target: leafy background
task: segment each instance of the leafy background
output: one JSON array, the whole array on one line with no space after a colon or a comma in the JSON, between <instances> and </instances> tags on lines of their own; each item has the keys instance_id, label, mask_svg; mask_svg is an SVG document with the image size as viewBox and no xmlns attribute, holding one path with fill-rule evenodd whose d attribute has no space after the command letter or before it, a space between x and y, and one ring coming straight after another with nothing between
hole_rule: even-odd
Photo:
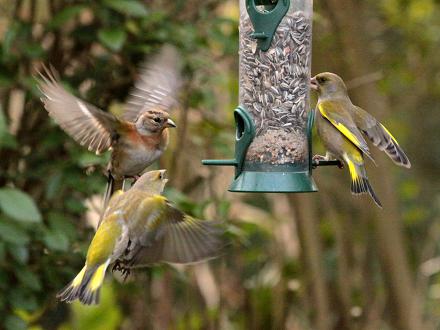
<instances>
[{"instance_id":1,"label":"leafy background","mask_svg":"<svg viewBox=\"0 0 440 330\"><path fill-rule=\"evenodd\" d=\"M238 0L147 1L125 0L82 1L54 0L0 0L0 316L0 328L11 329L270 329L434 329L440 327L439 186L440 151L439 144L440 58L440 3L435 0L331 0L315 2L313 72L334 71L346 78L354 101L374 114L393 131L408 152L413 164L410 171L394 167L382 154L376 153L379 168L369 167L371 181L384 203L384 211L377 211L369 199L350 197L346 170L321 168L314 173L321 193L309 195L239 195L226 192L232 169L206 168L199 164L202 158L229 158L233 153L234 131L232 113L237 101ZM231 244L219 260L188 267L157 266L138 273L134 281L124 284L108 275L101 305L93 308L57 303L55 293L67 283L82 266L105 181L103 169L109 157L97 157L82 149L49 119L41 104L33 76L40 63L50 63L60 72L65 85L93 104L117 113L136 75L137 64L165 43L175 44L181 52L184 64L185 86L180 108L171 114L179 126L172 137L172 144L158 166L168 168L171 180L166 194L182 208L199 217L223 219L227 222ZM318 142L315 151L323 151Z\"/></svg>"}]
</instances>

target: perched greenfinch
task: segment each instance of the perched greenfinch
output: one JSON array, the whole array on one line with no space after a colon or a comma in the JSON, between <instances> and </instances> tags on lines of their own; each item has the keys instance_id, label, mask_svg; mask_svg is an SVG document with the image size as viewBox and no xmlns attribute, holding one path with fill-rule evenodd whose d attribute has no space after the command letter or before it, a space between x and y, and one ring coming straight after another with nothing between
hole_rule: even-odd
<instances>
[{"instance_id":1,"label":"perched greenfinch","mask_svg":"<svg viewBox=\"0 0 440 330\"><path fill-rule=\"evenodd\" d=\"M327 150L326 157L318 156L317 160L321 158L328 160L331 156L347 164L351 178L351 193L356 194L368 193L379 207L383 207L369 182L366 171L364 161L365 155L374 161L362 133L377 147L388 155L394 163L407 168L411 167L410 161L389 130L371 115L351 102L344 81L336 74L325 72L317 75L311 79L311 88L317 91L319 97L316 108L316 122L318 134Z\"/></svg>"},{"instance_id":2,"label":"perched greenfinch","mask_svg":"<svg viewBox=\"0 0 440 330\"><path fill-rule=\"evenodd\" d=\"M103 219L94 236L88 250L85 265L78 274L57 296L61 301L71 302L77 299L82 303L87 305L99 303L99 295L106 271L110 264L114 264L114 270L128 271L133 268L146 266L159 262L180 263L184 264L203 260L217 256L223 246L223 231L217 222L199 220L185 214L176 208L161 194L167 181L164 170L145 172L127 192L120 190L115 193L110 200Z\"/></svg>"},{"instance_id":3,"label":"perched greenfinch","mask_svg":"<svg viewBox=\"0 0 440 330\"><path fill-rule=\"evenodd\" d=\"M138 176L149 166L159 158L168 146L169 136L168 129L176 127L175 123L170 119L168 111L177 103L177 97L181 84L179 69L179 55L175 49L170 46L165 46L153 59L145 63L125 105L123 113L118 117L78 98L65 89L56 77L55 73L45 67L44 73L40 72L41 81L39 87L43 95L41 99L49 114L63 130L77 142L97 154L112 149L111 159L108 168L108 182L105 196L104 209L113 192L121 188L125 178Z\"/></svg>"}]
</instances>

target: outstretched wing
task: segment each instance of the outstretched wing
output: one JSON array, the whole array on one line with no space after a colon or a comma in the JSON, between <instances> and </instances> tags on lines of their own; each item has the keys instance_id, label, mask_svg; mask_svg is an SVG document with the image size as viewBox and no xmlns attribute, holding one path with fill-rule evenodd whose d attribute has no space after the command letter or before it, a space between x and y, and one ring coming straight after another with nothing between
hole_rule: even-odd
<instances>
[{"instance_id":1,"label":"outstretched wing","mask_svg":"<svg viewBox=\"0 0 440 330\"><path fill-rule=\"evenodd\" d=\"M196 262L215 257L219 255L221 249L224 245L222 238L223 231L218 222L203 220L199 220L185 214L167 203L166 208L155 217L151 217L146 226L146 232L140 237L138 246L130 247L131 251L124 262L130 267L140 267L159 262L181 263L183 264Z\"/></svg>"},{"instance_id":2,"label":"outstretched wing","mask_svg":"<svg viewBox=\"0 0 440 330\"><path fill-rule=\"evenodd\" d=\"M151 60L146 59L141 67L139 77L127 100L123 117L125 119L132 122L136 120L140 113L153 109L157 109L165 111L169 111L177 102L177 98L182 82L180 74L180 62L179 55L174 47L168 45L162 47L161 51Z\"/></svg>"},{"instance_id":3,"label":"outstretched wing","mask_svg":"<svg viewBox=\"0 0 440 330\"><path fill-rule=\"evenodd\" d=\"M41 99L50 116L54 119L57 124L76 141L90 150L98 154L108 149L111 145L112 137L119 122L118 119L111 114L103 111L92 105L85 102L69 93L59 82L55 77L53 72L45 67L43 72L38 72L42 80L39 84L39 88L43 95Z\"/></svg>"},{"instance_id":4,"label":"outstretched wing","mask_svg":"<svg viewBox=\"0 0 440 330\"><path fill-rule=\"evenodd\" d=\"M345 109L343 104L335 100L330 101L323 101L317 104L318 109L323 117L327 119L335 128L372 160L373 160L366 142L358 128L357 128L355 123L351 117L350 113Z\"/></svg>"},{"instance_id":5,"label":"outstretched wing","mask_svg":"<svg viewBox=\"0 0 440 330\"><path fill-rule=\"evenodd\" d=\"M391 133L378 121L375 118L360 107L354 106L353 109L353 118L356 124L375 146L386 153L393 161L397 165L409 168L411 167L411 163L405 153Z\"/></svg>"}]
</instances>

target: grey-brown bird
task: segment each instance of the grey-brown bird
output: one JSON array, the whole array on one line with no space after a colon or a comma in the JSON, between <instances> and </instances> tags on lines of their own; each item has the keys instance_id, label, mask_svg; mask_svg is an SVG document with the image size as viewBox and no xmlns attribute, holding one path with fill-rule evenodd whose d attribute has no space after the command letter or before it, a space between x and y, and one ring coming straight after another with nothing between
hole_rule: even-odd
<instances>
[{"instance_id":1,"label":"grey-brown bird","mask_svg":"<svg viewBox=\"0 0 440 330\"><path fill-rule=\"evenodd\" d=\"M316 124L319 136L327 150L326 157L318 156L327 160L332 157L344 162L348 167L351 178L351 193L356 194L368 193L379 207L383 206L370 184L367 175L364 162L365 155L374 161L370 153L367 143L363 137L362 133L377 147L388 155L394 163L407 168L411 167L410 161L389 130L370 114L352 103L349 97L345 83L339 76L333 73L325 72L317 75L311 79L311 88L317 91L319 97L316 108Z\"/></svg>"},{"instance_id":2,"label":"grey-brown bird","mask_svg":"<svg viewBox=\"0 0 440 330\"><path fill-rule=\"evenodd\" d=\"M113 192L121 188L125 178L137 176L160 157L168 145L169 136L168 128L176 127L175 123L169 118L168 110L175 104L181 83L179 68L179 58L175 49L166 45L150 62L143 65L138 79L128 98L121 119L94 106L74 96L62 86L51 71L47 69L40 75L42 80L38 86L43 94L42 101L46 109L52 118L73 138L79 143L97 154L112 149L111 159L108 168L108 182L105 196L104 209Z\"/></svg>"}]
</instances>

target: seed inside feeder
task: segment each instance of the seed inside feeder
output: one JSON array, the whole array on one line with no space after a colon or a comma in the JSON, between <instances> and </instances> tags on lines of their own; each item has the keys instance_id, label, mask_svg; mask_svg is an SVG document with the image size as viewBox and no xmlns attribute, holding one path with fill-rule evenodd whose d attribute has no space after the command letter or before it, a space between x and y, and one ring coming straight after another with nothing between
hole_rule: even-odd
<instances>
[{"instance_id":1,"label":"seed inside feeder","mask_svg":"<svg viewBox=\"0 0 440 330\"><path fill-rule=\"evenodd\" d=\"M256 135L253 142L247 151L246 161L276 164L302 163L307 162L308 148L306 132L307 122L307 110L309 101L308 88L310 76L311 46L311 22L302 11L293 11L287 13L279 25L271 43L269 50L265 52L257 48L257 41L251 37L253 26L247 14L240 18L240 103L252 114L256 128Z\"/></svg>"}]
</instances>

